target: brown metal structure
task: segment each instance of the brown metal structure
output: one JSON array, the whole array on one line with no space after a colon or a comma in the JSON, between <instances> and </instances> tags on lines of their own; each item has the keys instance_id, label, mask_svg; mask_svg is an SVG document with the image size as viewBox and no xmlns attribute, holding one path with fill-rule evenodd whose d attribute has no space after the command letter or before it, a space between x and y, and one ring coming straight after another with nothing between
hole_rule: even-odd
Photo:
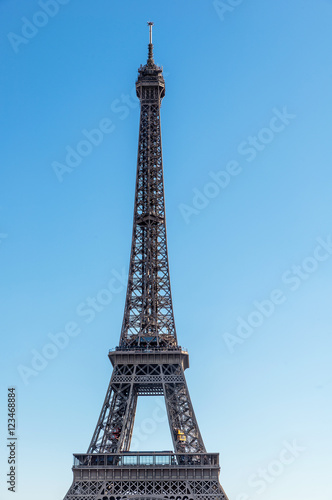
<instances>
[{"instance_id":1,"label":"brown metal structure","mask_svg":"<svg viewBox=\"0 0 332 500\"><path fill-rule=\"evenodd\" d=\"M161 102L165 94L165 84L161 68L156 65L153 58L152 23L148 23L150 30L150 39L147 63L139 68L139 74L136 84L137 95L141 104L134 216L131 255L124 315L119 346L108 354L114 369L97 424L86 455L74 455L74 481L64 500L144 500L167 499L228 500L219 483L219 455L207 453L200 433L187 387L184 372L189 366L188 353L178 345L174 320L168 263L160 118ZM130 449L138 396L164 395L174 452L134 453Z\"/></svg>"}]
</instances>

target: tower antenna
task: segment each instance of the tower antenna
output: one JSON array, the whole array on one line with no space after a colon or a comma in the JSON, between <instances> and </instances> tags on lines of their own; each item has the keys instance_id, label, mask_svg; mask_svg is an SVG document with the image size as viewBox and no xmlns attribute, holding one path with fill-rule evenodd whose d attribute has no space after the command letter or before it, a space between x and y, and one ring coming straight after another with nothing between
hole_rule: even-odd
<instances>
[{"instance_id":1,"label":"tower antenna","mask_svg":"<svg viewBox=\"0 0 332 500\"><path fill-rule=\"evenodd\" d=\"M149 27L149 43L151 46L152 42L152 26L155 24L152 22L147 22L147 23Z\"/></svg>"}]
</instances>

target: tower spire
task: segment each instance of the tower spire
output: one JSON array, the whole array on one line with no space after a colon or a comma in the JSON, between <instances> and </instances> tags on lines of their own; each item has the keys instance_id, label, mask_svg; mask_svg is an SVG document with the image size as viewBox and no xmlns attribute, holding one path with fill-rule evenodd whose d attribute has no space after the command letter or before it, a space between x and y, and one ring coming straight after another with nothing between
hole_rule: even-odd
<instances>
[{"instance_id":1,"label":"tower spire","mask_svg":"<svg viewBox=\"0 0 332 500\"><path fill-rule=\"evenodd\" d=\"M121 347L131 348L164 347L177 347L177 341L173 310L169 273L166 230L163 172L162 148L161 139L160 112L161 102L165 94L165 83L162 74L162 69L154 64L152 52L152 43L149 43L149 58L147 64L139 68L139 73L136 85L137 96L141 102L141 114L140 119L135 202L131 253L126 301L120 341ZM152 42L152 22L148 22L150 33L150 42Z\"/></svg>"}]
</instances>

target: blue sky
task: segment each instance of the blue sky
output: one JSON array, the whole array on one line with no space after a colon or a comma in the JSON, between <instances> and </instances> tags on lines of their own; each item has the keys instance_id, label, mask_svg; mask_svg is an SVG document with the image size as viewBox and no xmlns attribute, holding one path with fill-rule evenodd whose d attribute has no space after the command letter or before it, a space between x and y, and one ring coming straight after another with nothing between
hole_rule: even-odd
<instances>
[{"instance_id":1,"label":"blue sky","mask_svg":"<svg viewBox=\"0 0 332 500\"><path fill-rule=\"evenodd\" d=\"M221 482L231 500L330 499L331 401L331 324L332 232L331 209L332 4L331 0L230 1L182 0L163 3L143 0L121 2L76 0L0 1L1 49L1 196L0 207L1 317L1 498L11 498L4 482L8 471L6 395L8 386L16 385L18 430L17 500L62 499L72 482L72 453L87 451L112 371L106 353L119 342L131 240L139 114L138 102L132 95L139 65L146 61L148 33L145 21L154 20L155 61L164 67L167 93L161 108L169 253L173 300L179 343L190 350L190 368L185 374L207 451L220 452ZM160 399L146 398L139 401L134 444L137 449L172 449ZM98 310L86 317L80 314L91 298L98 300ZM33 368L33 359L45 349L51 358ZM67 344L54 349L54 337Z\"/></svg>"}]
</instances>

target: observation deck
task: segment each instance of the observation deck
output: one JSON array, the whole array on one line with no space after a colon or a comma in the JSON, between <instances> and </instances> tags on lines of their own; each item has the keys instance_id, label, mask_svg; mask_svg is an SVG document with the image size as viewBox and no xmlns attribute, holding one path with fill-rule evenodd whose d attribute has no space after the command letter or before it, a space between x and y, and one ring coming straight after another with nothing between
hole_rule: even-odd
<instances>
[{"instance_id":1,"label":"observation deck","mask_svg":"<svg viewBox=\"0 0 332 500\"><path fill-rule=\"evenodd\" d=\"M118 454L114 453L94 454L74 454L73 472L75 481L118 481L122 483L122 489L126 484L130 492L133 487L136 491L147 481L167 483L180 480L201 481L212 481L217 487L220 470L218 453L193 453L177 454L173 452L166 451L162 452L125 452Z\"/></svg>"},{"instance_id":2,"label":"observation deck","mask_svg":"<svg viewBox=\"0 0 332 500\"><path fill-rule=\"evenodd\" d=\"M176 347L146 347L142 348L138 347L119 347L109 350L108 356L113 366L120 364L156 364L160 365L175 364L180 364L183 368L183 370L189 368L189 356L188 351L180 346Z\"/></svg>"}]
</instances>

